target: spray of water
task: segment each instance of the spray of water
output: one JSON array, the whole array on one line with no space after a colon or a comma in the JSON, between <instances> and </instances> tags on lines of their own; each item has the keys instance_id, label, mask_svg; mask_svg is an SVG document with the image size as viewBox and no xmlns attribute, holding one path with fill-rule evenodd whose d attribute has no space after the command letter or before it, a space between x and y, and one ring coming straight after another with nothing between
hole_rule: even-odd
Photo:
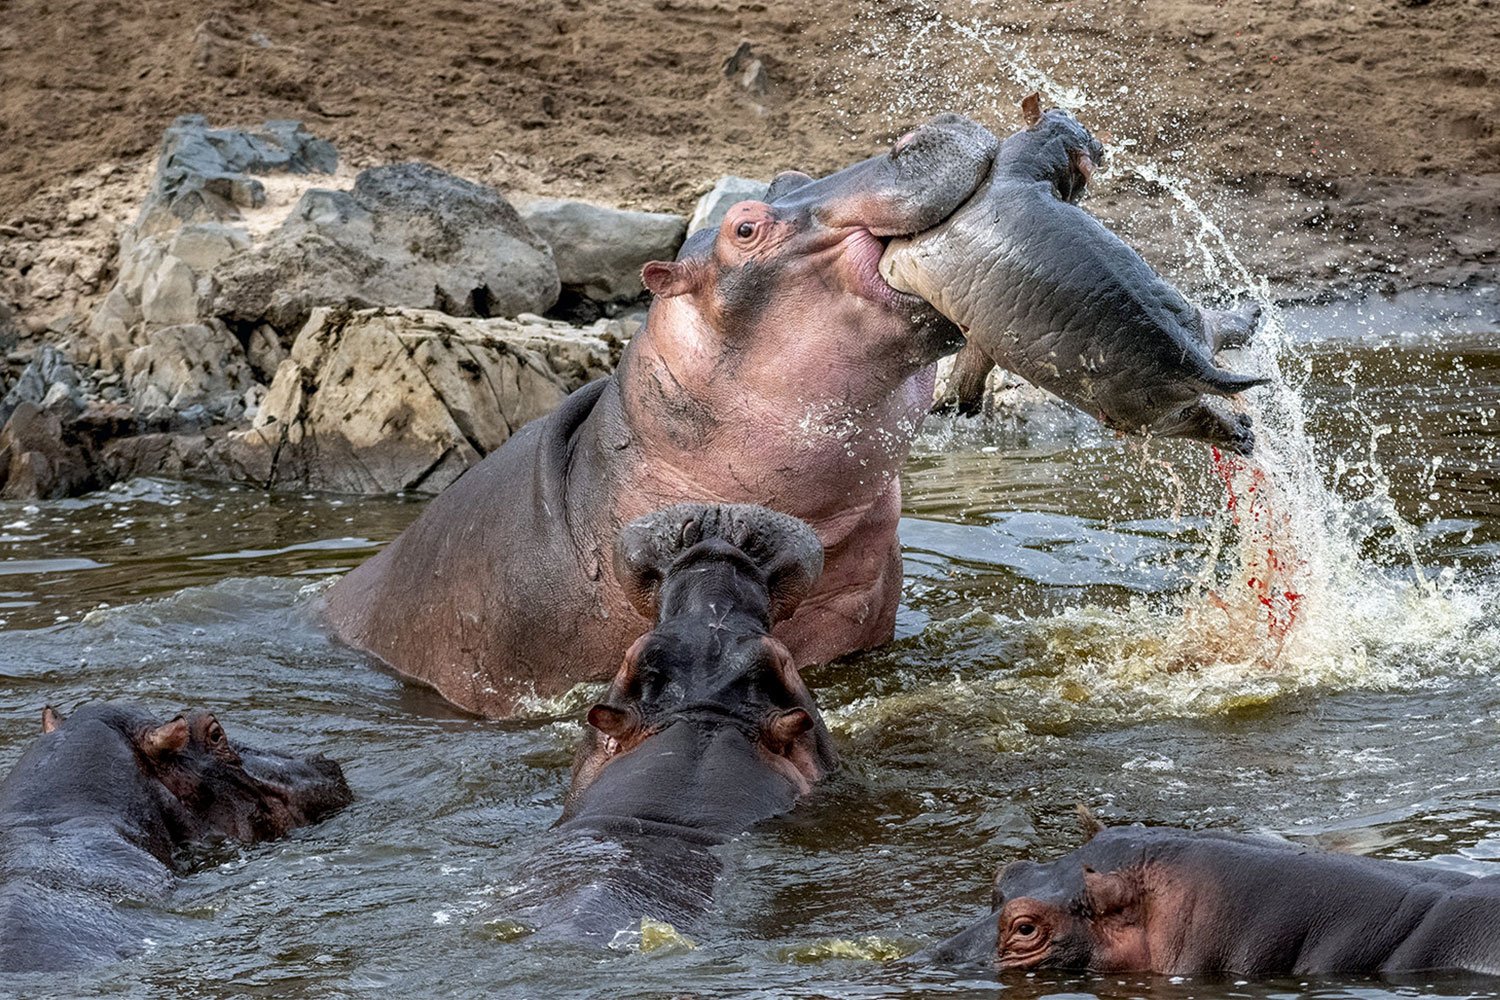
<instances>
[{"instance_id":1,"label":"spray of water","mask_svg":"<svg viewBox=\"0 0 1500 1000\"><path fill-rule=\"evenodd\" d=\"M1264 312L1259 336L1231 364L1238 370L1271 376L1272 383L1237 400L1255 419L1258 447L1253 461L1214 454L1214 473L1223 486L1224 508L1211 520L1192 585L1166 602L1140 599L1123 608L1080 607L1027 625L1039 639L1045 674L1090 696L1171 712L1217 711L1313 685L1386 687L1414 683L1434 674L1490 669L1500 651L1500 639L1487 624L1496 598L1489 586L1472 580L1459 587L1451 570L1434 574L1418 559L1417 530L1399 515L1375 447L1389 428L1364 417L1366 440L1359 462L1366 493L1353 505L1330 488L1309 428L1304 390L1310 366L1296 349L1266 279L1250 271L1214 215L1194 197L1192 179L1137 153L1128 137L1108 140L1109 176L1134 178L1173 200L1177 235L1209 284L1229 297L1257 299ZM889 109L893 120L920 116L934 97L956 99L954 107L1013 121L1017 96L1033 89L1098 128L1109 103L1079 83L1064 84L1042 69L1026 48L1027 38L979 19L959 20L928 8L903 24L869 24L862 43L881 52L880 71L891 79ZM931 82L934 67L958 65L954 52L967 53L969 70L948 96L913 81ZM1367 551L1378 533L1386 551ZM972 72L976 61L992 72Z\"/></svg>"}]
</instances>

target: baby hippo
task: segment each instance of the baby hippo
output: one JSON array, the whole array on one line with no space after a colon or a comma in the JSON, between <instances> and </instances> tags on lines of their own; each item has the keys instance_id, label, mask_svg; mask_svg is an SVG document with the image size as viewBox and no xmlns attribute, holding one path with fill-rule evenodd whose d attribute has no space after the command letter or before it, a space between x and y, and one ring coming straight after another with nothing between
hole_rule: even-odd
<instances>
[{"instance_id":1,"label":"baby hippo","mask_svg":"<svg viewBox=\"0 0 1500 1000\"><path fill-rule=\"evenodd\" d=\"M1102 829L1080 849L1050 863L1013 862L998 874L990 914L928 954L939 961L990 961L1002 969L1085 969L1101 972L1145 971L1178 975L1232 974L1260 979L1311 974L1454 970L1500 975L1500 875L1481 877L1430 866L1315 851L1271 839L1207 831L1122 826Z\"/></svg>"},{"instance_id":2,"label":"baby hippo","mask_svg":"<svg viewBox=\"0 0 1500 1000\"><path fill-rule=\"evenodd\" d=\"M1137 253L1076 204L1104 155L1102 145L1069 113L1055 108L1042 113L1039 95L1032 94L1022 105L1027 127L1002 143L987 184L941 225L909 238L891 241L881 261L881 274L898 290L920 295L961 328L968 340L950 380L961 412L976 412L988 370L998 364L1096 417L1106 426L1126 432L1199 439L1248 456L1254 441L1248 416L1232 413L1204 396L1228 397L1267 381L1218 369L1212 356L1222 347L1244 344L1259 318L1258 306L1225 313L1199 309L1153 271Z\"/></svg>"},{"instance_id":3,"label":"baby hippo","mask_svg":"<svg viewBox=\"0 0 1500 1000\"><path fill-rule=\"evenodd\" d=\"M174 850L195 842L224 836L247 844L279 837L298 827L315 822L349 803L352 797L338 764L319 756L305 758L233 744L211 712L195 710L163 722L141 707L119 703L96 703L82 707L65 721L49 707L43 710L43 736L27 750L0 786L0 973L56 971L112 961L140 951L146 940L169 929L173 921L158 908L174 887Z\"/></svg>"}]
</instances>

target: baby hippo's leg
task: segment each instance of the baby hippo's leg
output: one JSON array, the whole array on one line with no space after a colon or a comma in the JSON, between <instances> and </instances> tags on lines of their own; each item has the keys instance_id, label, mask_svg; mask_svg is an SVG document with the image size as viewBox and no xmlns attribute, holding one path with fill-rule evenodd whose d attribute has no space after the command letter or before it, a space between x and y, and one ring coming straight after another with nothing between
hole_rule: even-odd
<instances>
[{"instance_id":1,"label":"baby hippo's leg","mask_svg":"<svg viewBox=\"0 0 1500 1000\"><path fill-rule=\"evenodd\" d=\"M1218 403L1203 398L1158 421L1150 428L1153 434L1164 437L1183 437L1202 440L1228 451L1247 457L1253 452L1255 438L1251 427L1252 421L1248 415L1228 412Z\"/></svg>"},{"instance_id":2,"label":"baby hippo's leg","mask_svg":"<svg viewBox=\"0 0 1500 1000\"><path fill-rule=\"evenodd\" d=\"M1241 347L1248 343L1254 332L1261 315L1261 305L1249 301L1232 310L1225 311L1205 309L1201 310L1203 327L1208 346L1213 354L1220 350Z\"/></svg>"},{"instance_id":3,"label":"baby hippo's leg","mask_svg":"<svg viewBox=\"0 0 1500 1000\"><path fill-rule=\"evenodd\" d=\"M933 413L947 413L955 410L963 416L972 416L982 409L985 386L989 372L995 367L995 363L982 349L976 339L970 339L955 357L953 366L932 408Z\"/></svg>"}]
</instances>

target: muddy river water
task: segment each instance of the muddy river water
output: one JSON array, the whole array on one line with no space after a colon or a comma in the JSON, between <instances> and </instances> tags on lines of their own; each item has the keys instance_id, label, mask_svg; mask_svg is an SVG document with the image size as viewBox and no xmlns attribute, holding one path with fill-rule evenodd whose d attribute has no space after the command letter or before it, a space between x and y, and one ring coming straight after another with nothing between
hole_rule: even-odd
<instances>
[{"instance_id":1,"label":"muddy river water","mask_svg":"<svg viewBox=\"0 0 1500 1000\"><path fill-rule=\"evenodd\" d=\"M474 721L329 640L316 621L326 583L392 538L421 508L416 500L335 498L140 481L75 501L0 508L0 767L8 768L37 732L39 708L106 697L139 699L165 710L207 704L247 741L325 752L343 762L358 799L345 813L277 844L199 852L171 905L181 929L137 959L85 975L17 984L26 995L414 996L481 992L517 996L1495 996L1500 980L1427 975L1401 982L1337 979L1258 984L1129 976L1007 975L909 965L901 957L962 927L982 910L997 862L1052 856L1076 846L1072 804L1089 803L1107 819L1269 832L1320 847L1500 872L1500 450L1500 309L1479 296L1402 308L1347 304L1280 314L1270 347L1285 381L1258 404L1265 446L1261 470L1217 462L1198 445L1128 445L1059 410L991 423L930 421L905 474L906 593L894 644L811 672L846 765L806 806L729 844L712 918L687 940L650 929L604 953L530 944L504 905L558 813L587 692L537 706L519 722Z\"/></svg>"}]
</instances>

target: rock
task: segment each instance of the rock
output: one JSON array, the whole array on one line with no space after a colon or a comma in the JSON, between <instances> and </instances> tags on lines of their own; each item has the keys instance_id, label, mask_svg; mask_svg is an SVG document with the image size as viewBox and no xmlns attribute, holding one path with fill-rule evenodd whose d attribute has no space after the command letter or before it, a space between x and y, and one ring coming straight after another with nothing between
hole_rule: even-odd
<instances>
[{"instance_id":1,"label":"rock","mask_svg":"<svg viewBox=\"0 0 1500 1000\"><path fill-rule=\"evenodd\" d=\"M79 379L72 364L54 347L43 344L0 403L0 425L4 424L21 405L30 403L67 419L84 407L84 399Z\"/></svg>"},{"instance_id":2,"label":"rock","mask_svg":"<svg viewBox=\"0 0 1500 1000\"><path fill-rule=\"evenodd\" d=\"M92 487L95 481L85 448L65 431L64 421L55 413L45 411L34 402L27 401L19 404L0 429L0 499L15 500L52 499L74 495Z\"/></svg>"},{"instance_id":3,"label":"rock","mask_svg":"<svg viewBox=\"0 0 1500 1000\"><path fill-rule=\"evenodd\" d=\"M769 89L769 76L761 60L755 57L751 43L743 40L734 52L725 62L722 68L725 77L745 92L755 97L763 97Z\"/></svg>"},{"instance_id":4,"label":"rock","mask_svg":"<svg viewBox=\"0 0 1500 1000\"><path fill-rule=\"evenodd\" d=\"M0 355L7 353L15 348L19 340L20 331L15 322L15 315L13 309L3 301L0 301Z\"/></svg>"},{"instance_id":5,"label":"rock","mask_svg":"<svg viewBox=\"0 0 1500 1000\"><path fill-rule=\"evenodd\" d=\"M134 226L137 234L148 235L175 228L183 222L200 221L215 222L239 218L239 209L264 203L264 186L251 175L278 172L302 173L315 172L333 173L337 166L337 153L332 144L308 134L299 121L270 120L257 130L211 129L202 115L178 117L165 132L153 184Z\"/></svg>"},{"instance_id":6,"label":"rock","mask_svg":"<svg viewBox=\"0 0 1500 1000\"><path fill-rule=\"evenodd\" d=\"M140 305L141 316L148 324L165 326L195 323L199 317L198 300L196 292L196 276L189 266L174 256L166 255L160 259L155 269L146 278L142 286Z\"/></svg>"},{"instance_id":7,"label":"rock","mask_svg":"<svg viewBox=\"0 0 1500 1000\"><path fill-rule=\"evenodd\" d=\"M269 385L281 363L287 358L288 352L273 328L265 324L260 324L255 327L248 336L245 346L246 355L256 378Z\"/></svg>"},{"instance_id":8,"label":"rock","mask_svg":"<svg viewBox=\"0 0 1500 1000\"><path fill-rule=\"evenodd\" d=\"M411 163L362 171L350 192L316 189L306 192L280 230L263 246L228 259L215 270L212 314L237 325L265 322L282 331L296 329L315 308L387 306L436 309L454 316L500 316L547 309L555 302L561 285L548 248L530 232L512 207L492 189L457 178L428 165Z\"/></svg>"},{"instance_id":9,"label":"rock","mask_svg":"<svg viewBox=\"0 0 1500 1000\"><path fill-rule=\"evenodd\" d=\"M439 492L528 421L547 413L576 385L609 371L614 348L605 337L606 323L594 331L566 331L553 324L528 325L506 320L461 320L434 311L317 309L295 341L290 357L281 365L250 430L230 433L218 460L252 482L355 493Z\"/></svg>"},{"instance_id":10,"label":"rock","mask_svg":"<svg viewBox=\"0 0 1500 1000\"><path fill-rule=\"evenodd\" d=\"M238 342L220 323L191 323L150 331L145 345L130 352L123 366L128 396L142 417L149 422L194 425L213 420L236 420L244 414L244 394L254 381L247 361Z\"/></svg>"},{"instance_id":11,"label":"rock","mask_svg":"<svg viewBox=\"0 0 1500 1000\"><path fill-rule=\"evenodd\" d=\"M591 299L605 301L633 300L644 291L639 272L648 260L673 260L686 234L686 220L676 215L621 210L580 201L537 199L521 205L520 216L533 233L550 246L563 288Z\"/></svg>"},{"instance_id":12,"label":"rock","mask_svg":"<svg viewBox=\"0 0 1500 1000\"><path fill-rule=\"evenodd\" d=\"M690 235L702 229L716 227L720 224L731 206L743 200L763 200L768 191L769 183L732 175L726 175L719 178L711 190L699 198L688 224L687 234Z\"/></svg>"},{"instance_id":13,"label":"rock","mask_svg":"<svg viewBox=\"0 0 1500 1000\"><path fill-rule=\"evenodd\" d=\"M167 247L167 252L197 273L205 273L233 254L250 248L251 240L245 230L216 223L197 223L184 226L174 233Z\"/></svg>"}]
</instances>

